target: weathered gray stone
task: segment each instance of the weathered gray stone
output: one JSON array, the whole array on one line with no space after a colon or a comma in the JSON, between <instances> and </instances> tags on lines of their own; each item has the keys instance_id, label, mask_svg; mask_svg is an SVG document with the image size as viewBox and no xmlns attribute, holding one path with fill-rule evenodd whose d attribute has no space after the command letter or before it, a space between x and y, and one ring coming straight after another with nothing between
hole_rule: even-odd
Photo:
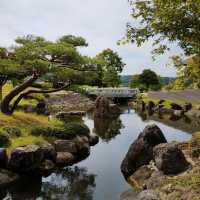
<instances>
[{"instance_id":1,"label":"weathered gray stone","mask_svg":"<svg viewBox=\"0 0 200 200\"><path fill-rule=\"evenodd\" d=\"M56 165L61 167L66 166L73 164L73 163L75 160L74 156L73 155L73 154L66 152L58 152L57 155L56 161Z\"/></svg>"},{"instance_id":2,"label":"weathered gray stone","mask_svg":"<svg viewBox=\"0 0 200 200\"><path fill-rule=\"evenodd\" d=\"M56 152L68 152L74 154L76 154L78 151L77 147L75 143L69 140L56 140L54 143Z\"/></svg>"},{"instance_id":3,"label":"weathered gray stone","mask_svg":"<svg viewBox=\"0 0 200 200\"><path fill-rule=\"evenodd\" d=\"M185 158L185 157L182 151L179 149L177 144L173 143L167 143L163 144L160 144L154 147L153 152L154 159L157 167L160 170L165 174L177 174L186 170L189 166L190 165Z\"/></svg>"},{"instance_id":4,"label":"weathered gray stone","mask_svg":"<svg viewBox=\"0 0 200 200\"><path fill-rule=\"evenodd\" d=\"M179 105L175 103L171 103L170 105L173 110L182 110L182 107Z\"/></svg>"},{"instance_id":5,"label":"weathered gray stone","mask_svg":"<svg viewBox=\"0 0 200 200\"><path fill-rule=\"evenodd\" d=\"M157 192L153 190L145 190L141 192L136 196L136 200L160 200L160 198L158 192Z\"/></svg>"},{"instance_id":6,"label":"weathered gray stone","mask_svg":"<svg viewBox=\"0 0 200 200\"><path fill-rule=\"evenodd\" d=\"M144 165L147 165L153 158L153 147L161 143L166 143L167 141L159 127L154 124L153 125L149 125L144 129L142 133L140 133L138 137L131 145L121 165L121 170L123 174L126 179L131 175L140 167Z\"/></svg>"},{"instance_id":7,"label":"weathered gray stone","mask_svg":"<svg viewBox=\"0 0 200 200\"><path fill-rule=\"evenodd\" d=\"M95 109L94 113L95 117L103 118L104 117L108 117L110 112L109 111L109 101L106 97L102 96L100 96L96 99L95 104Z\"/></svg>"},{"instance_id":8,"label":"weathered gray stone","mask_svg":"<svg viewBox=\"0 0 200 200\"><path fill-rule=\"evenodd\" d=\"M15 172L22 173L30 173L39 172L42 164L45 160L51 160L53 163L56 159L56 153L53 147L49 144L50 145L43 145L42 147L35 145L30 145L23 147L19 147L13 150L11 153L8 163L8 168Z\"/></svg>"},{"instance_id":9,"label":"weathered gray stone","mask_svg":"<svg viewBox=\"0 0 200 200\"><path fill-rule=\"evenodd\" d=\"M99 143L99 137L96 135L90 135L89 138L89 142L90 146L94 146Z\"/></svg>"}]
</instances>

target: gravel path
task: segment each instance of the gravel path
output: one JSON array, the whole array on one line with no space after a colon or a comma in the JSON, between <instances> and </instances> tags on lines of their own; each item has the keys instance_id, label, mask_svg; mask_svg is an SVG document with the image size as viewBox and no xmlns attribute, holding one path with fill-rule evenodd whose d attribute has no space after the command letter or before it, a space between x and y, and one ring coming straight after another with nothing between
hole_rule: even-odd
<instances>
[{"instance_id":1,"label":"gravel path","mask_svg":"<svg viewBox=\"0 0 200 200\"><path fill-rule=\"evenodd\" d=\"M161 92L149 92L148 95L149 98L161 99L178 100L189 102L200 102L200 90L184 90L182 91L177 91Z\"/></svg>"}]
</instances>

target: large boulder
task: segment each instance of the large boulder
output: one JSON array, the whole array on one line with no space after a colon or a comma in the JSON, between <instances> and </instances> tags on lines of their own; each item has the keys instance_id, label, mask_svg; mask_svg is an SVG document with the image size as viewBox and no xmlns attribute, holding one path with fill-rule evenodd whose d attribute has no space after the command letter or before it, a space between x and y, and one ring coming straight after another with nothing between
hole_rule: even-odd
<instances>
[{"instance_id":1,"label":"large boulder","mask_svg":"<svg viewBox=\"0 0 200 200\"><path fill-rule=\"evenodd\" d=\"M57 153L56 164L57 166L62 167L67 166L73 164L73 163L75 160L74 155L68 152L59 152Z\"/></svg>"},{"instance_id":2,"label":"large boulder","mask_svg":"<svg viewBox=\"0 0 200 200\"><path fill-rule=\"evenodd\" d=\"M90 135L89 138L89 142L90 146L94 146L99 143L99 137L96 135Z\"/></svg>"},{"instance_id":3,"label":"large boulder","mask_svg":"<svg viewBox=\"0 0 200 200\"><path fill-rule=\"evenodd\" d=\"M15 172L22 173L36 173L40 172L40 169L43 164L45 160L51 160L53 163L56 159L56 153L53 147L49 144L48 146L43 146L41 147L37 145L30 145L23 147L19 147L13 150L11 153L8 163L8 168L13 171Z\"/></svg>"},{"instance_id":4,"label":"large boulder","mask_svg":"<svg viewBox=\"0 0 200 200\"><path fill-rule=\"evenodd\" d=\"M5 168L7 166L8 158L7 153L5 148L0 148L0 168Z\"/></svg>"},{"instance_id":5,"label":"large boulder","mask_svg":"<svg viewBox=\"0 0 200 200\"><path fill-rule=\"evenodd\" d=\"M161 143L166 143L167 141L159 127L154 124L146 126L144 130L140 133L138 137L131 145L121 165L121 170L123 174L126 179L136 171L141 166L149 164L149 163L153 158L153 147Z\"/></svg>"},{"instance_id":6,"label":"large boulder","mask_svg":"<svg viewBox=\"0 0 200 200\"><path fill-rule=\"evenodd\" d=\"M175 143L166 143L164 144L160 144L153 148L153 154L155 162L155 163L158 169L167 175L170 174L177 174L187 169L190 164L187 161L182 151L179 149L177 144Z\"/></svg>"},{"instance_id":7,"label":"large boulder","mask_svg":"<svg viewBox=\"0 0 200 200\"><path fill-rule=\"evenodd\" d=\"M95 104L95 111L94 113L95 117L103 118L104 117L108 117L109 115L109 102L108 98L107 98L103 96L100 96L96 99Z\"/></svg>"},{"instance_id":8,"label":"large boulder","mask_svg":"<svg viewBox=\"0 0 200 200\"><path fill-rule=\"evenodd\" d=\"M54 143L56 151L57 152L68 152L74 154L76 154L78 151L77 147L75 143L69 140L56 140Z\"/></svg>"},{"instance_id":9,"label":"large boulder","mask_svg":"<svg viewBox=\"0 0 200 200\"><path fill-rule=\"evenodd\" d=\"M182 107L179 105L175 103L171 103L170 105L173 110L182 110Z\"/></svg>"}]
</instances>

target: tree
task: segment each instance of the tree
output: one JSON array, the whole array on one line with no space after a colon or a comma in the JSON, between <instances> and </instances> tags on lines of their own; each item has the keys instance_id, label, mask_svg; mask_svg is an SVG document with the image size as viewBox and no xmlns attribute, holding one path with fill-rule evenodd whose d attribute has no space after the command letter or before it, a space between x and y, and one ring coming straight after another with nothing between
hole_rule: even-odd
<instances>
[{"instance_id":1,"label":"tree","mask_svg":"<svg viewBox=\"0 0 200 200\"><path fill-rule=\"evenodd\" d=\"M153 45L156 46L154 53L159 54L163 53L168 49L167 41L172 42L178 42L178 44L184 51L186 55L194 55L192 54L200 55L200 1L194 0L136 0L129 0L130 4L132 8L132 12L131 16L138 22L133 25L129 23L127 26L127 30L126 39L127 41L135 43L139 46L150 39L154 39Z\"/></svg>"},{"instance_id":2,"label":"tree","mask_svg":"<svg viewBox=\"0 0 200 200\"><path fill-rule=\"evenodd\" d=\"M138 88L139 87L141 83L140 82L140 75L138 74L134 75L133 75L130 80L129 83L129 87L132 88Z\"/></svg>"},{"instance_id":3,"label":"tree","mask_svg":"<svg viewBox=\"0 0 200 200\"><path fill-rule=\"evenodd\" d=\"M1 111L6 114L12 114L17 106L21 99L30 94L35 93L48 93L58 91L65 88L69 86L72 81L69 77L65 80L66 84L62 87L57 89L44 90L32 89L28 89L37 79L41 78L47 74L52 74L58 69L62 70L63 73L70 69L80 71L95 70L95 66L88 63L88 59L87 59L78 52L77 47L88 46L84 39L80 37L70 36L64 36L54 42L48 41L41 37L31 36L33 35L29 35L24 37L20 37L15 40L16 44L11 50L1 54L0 63L1 71L3 69L1 66L7 66L5 67L11 66L16 69L16 74L20 75L20 79L17 79L19 83L16 87L7 94L2 101L1 106ZM11 101L16 98L12 104L11 106ZM24 80L21 84L20 80ZM7 62L7 64L4 63ZM61 77L57 76L59 78Z\"/></svg>"},{"instance_id":4,"label":"tree","mask_svg":"<svg viewBox=\"0 0 200 200\"><path fill-rule=\"evenodd\" d=\"M145 69L141 74L134 75L130 81L129 83L129 87L134 88L139 88L141 90L149 90L149 89L153 90L157 90L161 89L161 85L159 77L155 72L149 69Z\"/></svg>"},{"instance_id":5,"label":"tree","mask_svg":"<svg viewBox=\"0 0 200 200\"><path fill-rule=\"evenodd\" d=\"M99 79L102 79L102 84L105 86L109 86L114 87L119 86L120 82L120 78L119 73L121 73L125 65L122 61L122 60L117 53L118 52L113 52L113 50L109 49L105 49L107 50L104 50L99 54L96 56L96 62L98 63L99 69L99 70L97 71L102 72L98 74L102 77L99 77Z\"/></svg>"},{"instance_id":6,"label":"tree","mask_svg":"<svg viewBox=\"0 0 200 200\"><path fill-rule=\"evenodd\" d=\"M200 88L200 57L196 55L197 56L192 56L189 58L183 61L179 56L174 56L173 58L173 62L177 70L177 79L175 83L174 84L174 89L178 87L176 86L181 84L184 89L185 88L189 87L192 88ZM179 86L178 88L180 88Z\"/></svg>"}]
</instances>

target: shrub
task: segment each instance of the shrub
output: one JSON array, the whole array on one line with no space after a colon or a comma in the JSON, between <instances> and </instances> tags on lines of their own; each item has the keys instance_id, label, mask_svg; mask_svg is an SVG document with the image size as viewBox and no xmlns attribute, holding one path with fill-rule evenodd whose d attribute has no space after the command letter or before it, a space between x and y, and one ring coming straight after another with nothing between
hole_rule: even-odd
<instances>
[{"instance_id":1,"label":"shrub","mask_svg":"<svg viewBox=\"0 0 200 200\"><path fill-rule=\"evenodd\" d=\"M9 136L5 131L1 130L0 131L0 147L7 147L10 143L10 137Z\"/></svg>"},{"instance_id":2,"label":"shrub","mask_svg":"<svg viewBox=\"0 0 200 200\"><path fill-rule=\"evenodd\" d=\"M34 125L36 126L33 126L31 130L31 134L37 136L41 135L46 136L50 136L51 128L47 126L38 125Z\"/></svg>"},{"instance_id":3,"label":"shrub","mask_svg":"<svg viewBox=\"0 0 200 200\"><path fill-rule=\"evenodd\" d=\"M6 132L9 136L14 137L18 137L22 135L21 130L19 128L12 126L6 126L1 129Z\"/></svg>"},{"instance_id":4,"label":"shrub","mask_svg":"<svg viewBox=\"0 0 200 200\"><path fill-rule=\"evenodd\" d=\"M79 135L83 135L88 136L90 132L89 128L85 125L80 123L78 123L72 122L74 123L69 123L65 124L64 128L65 132L65 134Z\"/></svg>"},{"instance_id":5,"label":"shrub","mask_svg":"<svg viewBox=\"0 0 200 200\"><path fill-rule=\"evenodd\" d=\"M31 131L31 134L37 136L41 135L44 136L51 137L55 137L61 139L71 139L77 136L78 135L85 135L85 136L89 135L90 131L88 127L86 125L78 123L68 123L64 125L62 126L64 127L59 127L41 126L34 126Z\"/></svg>"}]
</instances>

